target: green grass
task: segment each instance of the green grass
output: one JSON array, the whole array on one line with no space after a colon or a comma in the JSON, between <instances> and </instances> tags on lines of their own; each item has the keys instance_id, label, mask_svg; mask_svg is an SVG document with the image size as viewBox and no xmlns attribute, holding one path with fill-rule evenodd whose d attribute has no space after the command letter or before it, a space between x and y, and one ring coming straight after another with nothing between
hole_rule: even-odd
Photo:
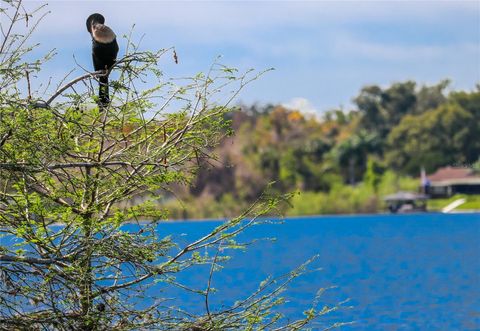
<instances>
[{"instance_id":1,"label":"green grass","mask_svg":"<svg viewBox=\"0 0 480 331\"><path fill-rule=\"evenodd\" d=\"M467 201L463 204L456 208L455 210L480 210L480 195L471 195L457 194L449 198L441 199L432 199L428 200L427 205L428 210L433 211L438 211L445 207L450 203L456 200L464 197Z\"/></svg>"}]
</instances>

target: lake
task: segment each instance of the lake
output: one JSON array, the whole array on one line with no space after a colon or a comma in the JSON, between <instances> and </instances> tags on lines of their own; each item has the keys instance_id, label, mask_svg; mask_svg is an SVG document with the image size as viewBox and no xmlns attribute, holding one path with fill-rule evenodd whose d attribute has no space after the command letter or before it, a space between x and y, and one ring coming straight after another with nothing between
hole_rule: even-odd
<instances>
[{"instance_id":1,"label":"lake","mask_svg":"<svg viewBox=\"0 0 480 331\"><path fill-rule=\"evenodd\" d=\"M444 214L426 213L410 215L327 216L285 219L283 224L262 224L249 229L240 239L247 240L255 238L276 237L276 242L260 241L249 247L247 251L236 251L224 270L213 276L213 286L219 290L211 298L213 306L227 305L247 295L257 288L258 283L270 275L277 276L290 270L314 255L319 254L319 258L312 267L322 269L299 278L285 295L290 301L282 311L289 316L298 317L313 299L318 289L336 286L322 294L320 305L331 305L349 298L344 308L326 316L316 328L320 329L334 322L355 322L340 329L343 330L480 330L480 214ZM159 225L158 232L172 235L182 241L197 237L218 226L219 222L179 222ZM185 293L168 290L165 294L176 296L181 304L187 307L202 307L202 301ZM179 281L202 288L206 282L205 272L192 273L179 277Z\"/></svg>"}]
</instances>

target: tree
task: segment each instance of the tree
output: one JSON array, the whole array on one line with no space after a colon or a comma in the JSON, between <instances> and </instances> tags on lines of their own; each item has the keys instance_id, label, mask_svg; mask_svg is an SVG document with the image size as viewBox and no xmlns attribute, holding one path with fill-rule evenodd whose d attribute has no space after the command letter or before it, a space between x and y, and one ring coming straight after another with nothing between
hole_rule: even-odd
<instances>
[{"instance_id":1,"label":"tree","mask_svg":"<svg viewBox=\"0 0 480 331\"><path fill-rule=\"evenodd\" d=\"M373 157L369 156L367 160L367 164L366 169L363 180L364 180L365 185L366 184L373 189L376 194L378 191L379 186L382 180L382 176L385 171L384 167L382 165L378 160Z\"/></svg>"},{"instance_id":2,"label":"tree","mask_svg":"<svg viewBox=\"0 0 480 331\"><path fill-rule=\"evenodd\" d=\"M443 80L438 83L434 85L428 86L426 85L421 87L416 94L416 101L415 108L413 113L418 115L422 113L436 108L447 101L447 98L444 91L448 86L451 82L448 80Z\"/></svg>"},{"instance_id":3,"label":"tree","mask_svg":"<svg viewBox=\"0 0 480 331\"><path fill-rule=\"evenodd\" d=\"M394 142L393 137L399 138L400 127L409 130L405 125L407 117L410 121L414 118L418 120L427 118L420 116L439 107L447 102L447 98L443 93L449 83L447 79L437 84L429 86L425 85L417 90L415 81L407 81L393 84L384 89L376 85L364 87L355 101L358 107L360 115L360 120L356 129L357 135L366 130L376 137L375 154L382 156L385 154L389 154L391 158L391 164L395 163L399 171L402 167L403 161L395 160L394 154L393 150L397 149L397 145L403 145L405 141ZM340 146L341 155L346 154L359 153L354 151L351 140L355 140L355 134ZM361 165L362 174L366 164L366 155L364 153L356 157L362 160ZM353 176L353 169L355 166L355 161L350 158L350 177ZM425 125L425 123L412 123L414 126ZM428 144L427 140L435 139L424 137L424 143ZM411 174L414 168L409 168L406 172ZM437 156L429 155L436 158L441 156ZM414 171L418 172L418 168Z\"/></svg>"},{"instance_id":4,"label":"tree","mask_svg":"<svg viewBox=\"0 0 480 331\"><path fill-rule=\"evenodd\" d=\"M472 134L472 137L466 146L464 146L463 152L465 156L465 161L468 163L472 163L480 159L480 141L479 137L480 127L480 85L477 84L476 88L470 92L463 91L453 92L449 95L449 100L458 105L473 116L473 120L465 124L469 129ZM462 162L460 161L456 163Z\"/></svg>"},{"instance_id":5,"label":"tree","mask_svg":"<svg viewBox=\"0 0 480 331\"><path fill-rule=\"evenodd\" d=\"M395 169L417 176L422 166L429 172L433 171L441 166L467 162L474 162L476 158L468 159L468 151L472 142L476 142L477 131L472 129L472 125L476 125L473 115L455 103L441 105L437 108L419 115L408 115L404 117L398 126L393 129L388 137L389 150L386 156L387 162Z\"/></svg>"},{"instance_id":6,"label":"tree","mask_svg":"<svg viewBox=\"0 0 480 331\"><path fill-rule=\"evenodd\" d=\"M344 141L338 144L333 151L334 154L341 169L344 174L344 178L348 178L348 183L355 186L356 179L363 176L367 162L368 154L379 154L381 149L381 141L375 133L370 133L364 130L354 134Z\"/></svg>"},{"instance_id":7,"label":"tree","mask_svg":"<svg viewBox=\"0 0 480 331\"><path fill-rule=\"evenodd\" d=\"M393 84L387 88L383 89L375 85L364 87L355 99L358 108L361 115L361 119L359 125L359 129L364 129L375 132L380 135L384 139L394 127L399 124L403 117L408 114L417 115L436 108L447 101L444 91L449 84L449 80L444 80L437 84L429 86L425 85L417 90L415 81L407 81Z\"/></svg>"},{"instance_id":8,"label":"tree","mask_svg":"<svg viewBox=\"0 0 480 331\"><path fill-rule=\"evenodd\" d=\"M355 100L359 110L363 115L360 124L360 128L375 132L382 138L386 137L393 126L397 125L403 116L413 111L416 102L415 87L415 82L411 81L400 83L396 83L384 90L377 86L369 86L365 87L361 90L360 94Z\"/></svg>"},{"instance_id":9,"label":"tree","mask_svg":"<svg viewBox=\"0 0 480 331\"><path fill-rule=\"evenodd\" d=\"M0 330L121 330L144 329L177 330L247 330L260 329L297 330L336 307L307 311L304 319L286 321L273 309L282 302L279 295L288 283L305 270L308 263L277 280L271 279L261 284L256 292L240 300L231 307L215 308L209 305L212 273L221 268L229 250L244 246L234 238L246 228L258 222L258 217L274 209L281 199L264 194L240 216L226 222L201 238L186 244L175 243L170 237L160 237L154 228L167 214L153 204L172 183L187 182L195 172L200 161L210 157L209 152L220 140L227 124L223 119L238 91L259 76L251 71L243 74L214 62L208 73L196 75L181 85L164 77L157 65L159 59L175 50L169 49L153 52L140 52L130 40L126 40L128 52L114 65L110 86L112 103L101 110L96 107L92 82L100 77L102 72L87 73L60 87L44 101L29 88L31 74L39 71L45 59L27 61L25 55L34 49L26 45L34 28L22 35L16 32L20 24L31 26L33 18L19 1L4 1L1 14L4 39L0 45L0 179L0 239ZM205 308L203 314L168 306L161 297L149 297L146 289L158 281L183 288L173 277L201 265L211 265L205 289L191 289L204 298ZM144 90L136 90L137 83L150 75L159 84ZM211 102L226 87L235 89L222 103ZM134 205L127 202L138 196L145 197L142 203ZM133 222L134 226L126 227L126 222Z\"/></svg>"}]
</instances>

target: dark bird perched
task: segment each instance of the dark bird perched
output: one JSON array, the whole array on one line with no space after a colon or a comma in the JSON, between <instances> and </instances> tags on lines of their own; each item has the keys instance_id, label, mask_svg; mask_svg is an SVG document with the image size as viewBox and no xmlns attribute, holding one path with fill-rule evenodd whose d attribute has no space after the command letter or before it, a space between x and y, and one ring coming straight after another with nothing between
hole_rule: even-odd
<instances>
[{"instance_id":1,"label":"dark bird perched","mask_svg":"<svg viewBox=\"0 0 480 331\"><path fill-rule=\"evenodd\" d=\"M94 69L95 71L104 70L106 71L106 75L100 77L99 80L100 84L99 89L99 102L100 106L106 106L109 102L108 77L108 72L115 62L119 49L116 39L116 36L112 29L105 25L104 26L105 19L101 14L95 13L87 18L86 24L88 32L92 35L92 54Z\"/></svg>"}]
</instances>

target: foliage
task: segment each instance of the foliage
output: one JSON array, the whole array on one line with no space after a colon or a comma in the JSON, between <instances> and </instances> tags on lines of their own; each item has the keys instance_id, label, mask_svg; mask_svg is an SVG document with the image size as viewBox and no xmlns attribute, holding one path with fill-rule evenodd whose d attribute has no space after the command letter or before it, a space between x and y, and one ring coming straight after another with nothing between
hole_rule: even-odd
<instances>
[{"instance_id":1,"label":"foliage","mask_svg":"<svg viewBox=\"0 0 480 331\"><path fill-rule=\"evenodd\" d=\"M378 191L378 188L381 181L381 176L385 170L381 163L373 157L369 157L367 163L367 168L364 177L364 183L369 186L376 192Z\"/></svg>"},{"instance_id":2,"label":"foliage","mask_svg":"<svg viewBox=\"0 0 480 331\"><path fill-rule=\"evenodd\" d=\"M235 137L222 140L219 147L215 149L221 163L208 169L202 169L203 174L197 177L195 190L186 193L179 191L179 196L189 202L183 216L222 217L221 209L212 206L224 204L235 211L235 206L248 204L268 182L274 182L274 187L280 194L296 190L303 193L294 199L294 208L287 213L294 215L331 213L368 212L381 210L380 198L401 188L413 191L418 190L420 169L424 168L430 173L442 166L461 165L477 166L480 154L480 87L472 91L453 91L445 93L450 81L444 80L437 84L419 86L413 81L395 83L385 88L374 85L363 87L355 100L356 108L348 112L337 109L326 112L322 118L308 117L297 110L273 105L243 107L229 116L237 133ZM191 207L199 201L208 201L208 207L203 209ZM356 192L364 187L371 188L362 192L366 197L355 200ZM343 190L348 193L336 197L343 201L338 203L333 197ZM232 164L227 173L222 164ZM232 199L236 201L234 207L227 203ZM361 188L342 187L348 184ZM363 202L365 207L354 207ZM216 213L208 212L212 207Z\"/></svg>"},{"instance_id":3,"label":"foliage","mask_svg":"<svg viewBox=\"0 0 480 331\"><path fill-rule=\"evenodd\" d=\"M209 302L212 274L224 264L231 249L243 248L246 244L234 241L237 235L259 221L259 217L275 210L283 199L265 193L238 216L220 225L211 232L189 243L178 243L156 231L156 225L168 215L154 203L176 184L190 182L200 166L212 158L211 151L229 131L229 122L225 120L231 102L243 87L259 76L251 70L245 73L214 63L209 71L181 81L165 78L157 64L171 49L141 53L129 39L125 40L127 52L116 63L113 69L117 78L111 80L111 104L100 109L95 104L96 79L104 72L88 73L58 88L46 101L30 89L30 77L40 70L45 58L30 63L25 56L33 49L27 45L29 34L17 33L20 24L31 24L35 16L24 8L21 1L2 1L2 28L5 33L0 50L0 179L0 239L0 330L121 330L148 329L171 330L298 330L337 307L310 308L303 319L288 320L274 309L284 302L280 295L291 281L306 271L309 261L282 277L265 281L255 293L242 298L231 307L212 307ZM206 303L202 312L170 306L167 299L146 290L158 282L184 289L202 297ZM209 265L210 274L204 289L188 288L176 281L175 275ZM147 81L146 77L153 77L156 85L143 90L136 90L139 81ZM3 29L3 19L10 23Z\"/></svg>"},{"instance_id":4,"label":"foliage","mask_svg":"<svg viewBox=\"0 0 480 331\"><path fill-rule=\"evenodd\" d=\"M388 138L388 144L393 147L387 154L387 161L395 168L411 174L417 173L423 165L427 171L431 172L439 167L459 163L474 162L480 154L480 149L471 151L472 145L478 133L472 126L476 126L473 115L459 105L454 103L452 104L445 104L419 115L408 115L404 117L398 126L393 129Z\"/></svg>"},{"instance_id":5,"label":"foliage","mask_svg":"<svg viewBox=\"0 0 480 331\"><path fill-rule=\"evenodd\" d=\"M344 177L348 177L348 182L353 185L356 183L356 179L362 176L365 171L365 166L369 155L380 154L381 143L379 138L376 134L368 132L364 130L360 130L358 133L354 133L347 139L337 144L332 152L333 152L337 159L340 170Z\"/></svg>"},{"instance_id":6,"label":"foliage","mask_svg":"<svg viewBox=\"0 0 480 331\"><path fill-rule=\"evenodd\" d=\"M381 167L373 182L376 183L376 190L371 181L367 180L354 186L344 185L340 179L332 180L332 188L327 191L318 191L298 190L291 200L289 205L284 205L281 209L284 214L292 216L331 214L377 213L385 211L385 205L382 199L386 195L394 193L399 190L406 191L415 191L418 187L418 179L398 175L390 170L386 170ZM227 193L217 200L210 196L204 195L194 198L190 197L182 200L171 200L162 206L170 210L172 217L179 219L191 218L195 219L222 218L228 217L246 206L248 202L233 198L231 194ZM374 161L376 167L379 165Z\"/></svg>"}]
</instances>

